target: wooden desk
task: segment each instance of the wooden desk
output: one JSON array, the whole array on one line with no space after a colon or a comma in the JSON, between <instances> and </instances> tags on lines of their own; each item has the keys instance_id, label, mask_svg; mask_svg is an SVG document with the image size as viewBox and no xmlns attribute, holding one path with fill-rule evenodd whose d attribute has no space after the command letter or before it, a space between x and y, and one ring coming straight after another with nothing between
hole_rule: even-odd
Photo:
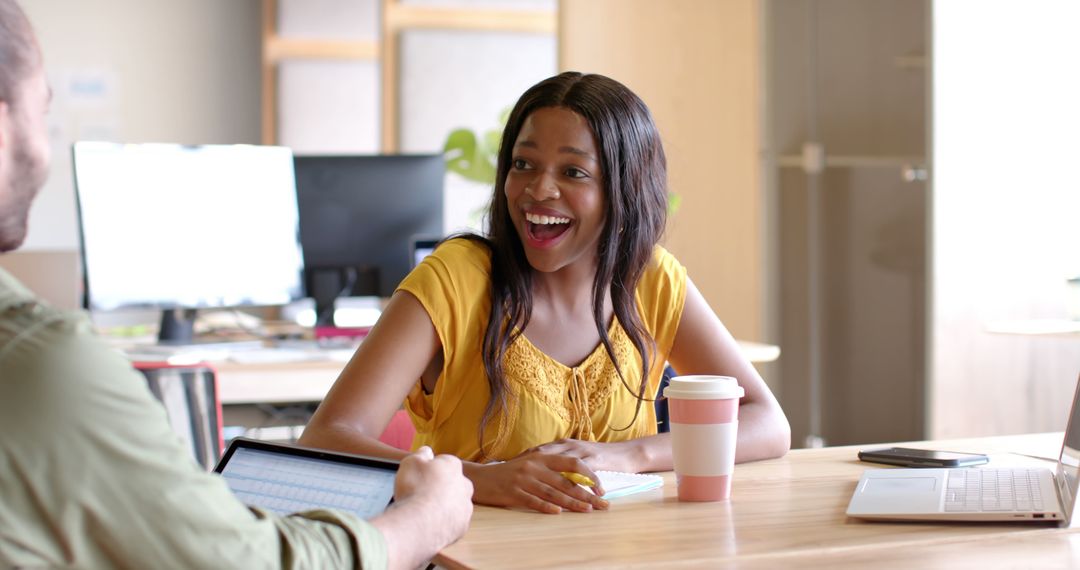
<instances>
[{"instance_id":1,"label":"wooden desk","mask_svg":"<svg viewBox=\"0 0 1080 570\"><path fill-rule=\"evenodd\" d=\"M225 361L213 363L218 375L219 397L223 405L261 403L276 404L298 402L321 402L344 367L344 362L332 360L320 361L284 362L254 364Z\"/></svg>"},{"instance_id":2,"label":"wooden desk","mask_svg":"<svg viewBox=\"0 0 1080 570\"><path fill-rule=\"evenodd\" d=\"M844 513L861 472L872 465L856 460L857 446L794 451L780 459L736 466L731 502L714 503L679 503L673 474L666 473L664 488L612 501L610 511L550 515L477 506L467 536L435 557L436 563L447 568L624 568L628 567L783 568L891 568L988 567L1063 568L1080 566L1080 532L1041 524L985 523L869 523L847 518ZM991 454L991 462L1053 467L1053 463L1004 453L1015 452L1056 458L1061 445L1062 433L907 444L909 446Z\"/></svg>"}]
</instances>

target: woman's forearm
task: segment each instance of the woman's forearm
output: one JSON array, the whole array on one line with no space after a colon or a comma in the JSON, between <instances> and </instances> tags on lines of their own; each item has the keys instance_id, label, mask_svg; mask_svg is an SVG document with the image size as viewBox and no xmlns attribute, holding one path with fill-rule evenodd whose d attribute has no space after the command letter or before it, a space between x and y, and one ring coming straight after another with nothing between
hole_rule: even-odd
<instances>
[{"instance_id":1,"label":"woman's forearm","mask_svg":"<svg viewBox=\"0 0 1080 570\"><path fill-rule=\"evenodd\" d=\"M790 449L790 430L786 417L773 406L759 403L750 403L740 406L736 450L736 463L780 457ZM612 448L611 464L624 466L617 470L633 472L664 471L673 469L670 432L628 441L609 444Z\"/></svg>"},{"instance_id":2,"label":"woman's forearm","mask_svg":"<svg viewBox=\"0 0 1080 570\"><path fill-rule=\"evenodd\" d=\"M610 470L629 472L643 472L666 471L673 469L670 433L662 433L628 441L608 444L614 451L611 462L615 466Z\"/></svg>"},{"instance_id":3,"label":"woman's forearm","mask_svg":"<svg viewBox=\"0 0 1080 570\"><path fill-rule=\"evenodd\" d=\"M790 450L790 429L787 419L778 406L769 405L764 403L748 403L739 407L739 421L735 462L739 463L781 457Z\"/></svg>"},{"instance_id":4,"label":"woman's forearm","mask_svg":"<svg viewBox=\"0 0 1080 570\"><path fill-rule=\"evenodd\" d=\"M328 426L313 424L308 426L298 440L298 444L305 446L396 460L400 460L410 453L386 444L355 429L344 426Z\"/></svg>"}]
</instances>

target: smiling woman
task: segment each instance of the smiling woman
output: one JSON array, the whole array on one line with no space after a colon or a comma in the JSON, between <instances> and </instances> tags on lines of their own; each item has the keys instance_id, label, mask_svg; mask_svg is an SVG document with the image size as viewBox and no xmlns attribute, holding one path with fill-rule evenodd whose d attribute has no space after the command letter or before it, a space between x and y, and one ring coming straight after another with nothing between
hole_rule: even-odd
<instances>
[{"instance_id":1,"label":"smiling woman","mask_svg":"<svg viewBox=\"0 0 1080 570\"><path fill-rule=\"evenodd\" d=\"M605 222L603 181L594 136L582 116L565 108L550 107L538 110L526 119L513 149L514 156L504 186L510 217L525 248L526 256L533 268L543 272L556 271L573 262L588 264L590 272L595 267L599 241Z\"/></svg>"},{"instance_id":2,"label":"smiling woman","mask_svg":"<svg viewBox=\"0 0 1080 570\"><path fill-rule=\"evenodd\" d=\"M596 470L635 472L672 469L669 434L659 434L653 405L666 362L683 373L736 376L747 394L741 402L738 461L782 455L789 447L788 423L772 394L686 274L686 269L658 243L665 225L667 204L666 159L649 108L625 86L607 77L568 72L537 83L517 101L503 132L487 235L461 235L444 242L402 282L380 319L321 405L300 441L305 444L387 457L402 455L376 439L403 400L417 430L414 447L424 445L465 459L464 471L474 484L474 502L549 512L606 508L606 501L562 476L565 471L598 480Z\"/></svg>"}]
</instances>

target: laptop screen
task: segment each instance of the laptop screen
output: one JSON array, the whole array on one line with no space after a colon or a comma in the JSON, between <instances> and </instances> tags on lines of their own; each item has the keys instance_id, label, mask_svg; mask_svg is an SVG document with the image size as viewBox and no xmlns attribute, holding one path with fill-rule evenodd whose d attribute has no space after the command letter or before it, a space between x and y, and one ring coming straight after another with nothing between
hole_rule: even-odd
<instances>
[{"instance_id":1,"label":"laptop screen","mask_svg":"<svg viewBox=\"0 0 1080 570\"><path fill-rule=\"evenodd\" d=\"M279 444L250 440L236 439L215 470L222 475L237 498L246 505L265 509L282 515L316 509L332 509L350 512L364 519L370 518L384 511L392 499L397 466L395 462Z\"/></svg>"},{"instance_id":2,"label":"laptop screen","mask_svg":"<svg viewBox=\"0 0 1080 570\"><path fill-rule=\"evenodd\" d=\"M1059 492L1066 517L1071 517L1080 484L1080 380L1078 380L1077 390L1072 403L1056 474L1055 479L1059 487Z\"/></svg>"}]
</instances>

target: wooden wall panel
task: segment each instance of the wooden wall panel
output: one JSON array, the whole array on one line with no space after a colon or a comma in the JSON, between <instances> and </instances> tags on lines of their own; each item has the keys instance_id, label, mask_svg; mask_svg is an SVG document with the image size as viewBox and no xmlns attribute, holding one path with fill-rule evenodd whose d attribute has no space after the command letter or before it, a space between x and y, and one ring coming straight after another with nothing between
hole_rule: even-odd
<instances>
[{"instance_id":1,"label":"wooden wall panel","mask_svg":"<svg viewBox=\"0 0 1080 570\"><path fill-rule=\"evenodd\" d=\"M760 95L759 3L755 0L562 0L559 9L559 69L606 74L627 85L646 101L655 116L666 146L671 188L683 198L681 208L669 222L665 244L688 268L693 280L735 336L747 340L764 340L763 220L760 172Z\"/></svg>"}]
</instances>

